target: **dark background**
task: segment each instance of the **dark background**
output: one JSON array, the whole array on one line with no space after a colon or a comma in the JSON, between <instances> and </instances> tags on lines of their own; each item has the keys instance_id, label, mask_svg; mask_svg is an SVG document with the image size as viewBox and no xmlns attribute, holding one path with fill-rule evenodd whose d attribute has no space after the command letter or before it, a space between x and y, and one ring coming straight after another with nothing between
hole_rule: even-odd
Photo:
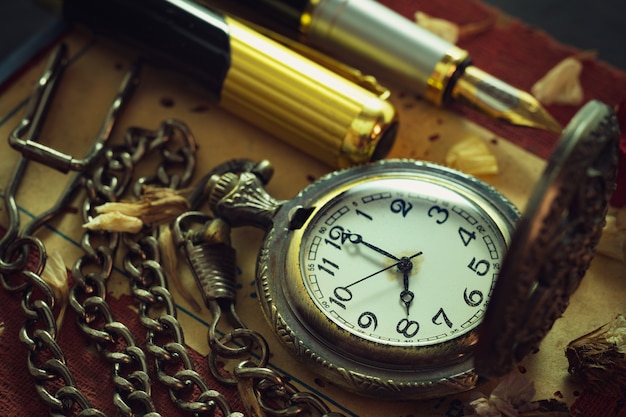
<instances>
[{"instance_id":1,"label":"dark background","mask_svg":"<svg viewBox=\"0 0 626 417\"><path fill-rule=\"evenodd\" d=\"M12 52L31 36L44 26L53 21L51 16L40 8L31 0L0 0L0 60L4 60Z\"/></svg>"},{"instance_id":2,"label":"dark background","mask_svg":"<svg viewBox=\"0 0 626 417\"><path fill-rule=\"evenodd\" d=\"M626 71L626 0L483 0L484 2L500 9L510 15L518 18L531 26L542 29L562 43L584 50L595 50L599 59ZM58 30L58 20L38 7L33 0L0 0L0 85L24 58ZM31 42L28 48L23 47L27 42ZM451 8L455 4L451 1Z\"/></svg>"},{"instance_id":3,"label":"dark background","mask_svg":"<svg viewBox=\"0 0 626 417\"><path fill-rule=\"evenodd\" d=\"M560 42L584 50L596 50L600 59L626 72L626 1L621 0L481 0L485 3L498 8L508 14L518 18L531 26L542 29L550 34Z\"/></svg>"}]
</instances>

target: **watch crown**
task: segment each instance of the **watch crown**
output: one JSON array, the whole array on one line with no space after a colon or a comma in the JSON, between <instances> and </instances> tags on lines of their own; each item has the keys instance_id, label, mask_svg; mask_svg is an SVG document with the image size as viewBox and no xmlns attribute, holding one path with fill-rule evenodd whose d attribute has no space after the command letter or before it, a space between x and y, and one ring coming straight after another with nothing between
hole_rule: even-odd
<instances>
[{"instance_id":1,"label":"watch crown","mask_svg":"<svg viewBox=\"0 0 626 417\"><path fill-rule=\"evenodd\" d=\"M269 195L263 185L263 178L252 172L245 172L237 173L229 172L211 177L205 188L209 206L214 215L227 220L232 226L249 225L265 228L271 225L273 215L279 207L281 203Z\"/></svg>"},{"instance_id":2,"label":"watch crown","mask_svg":"<svg viewBox=\"0 0 626 417\"><path fill-rule=\"evenodd\" d=\"M216 175L212 176L206 186L208 193L208 203L211 210L216 214L219 201L234 189L238 181L238 175L232 172L228 172L221 175Z\"/></svg>"}]
</instances>

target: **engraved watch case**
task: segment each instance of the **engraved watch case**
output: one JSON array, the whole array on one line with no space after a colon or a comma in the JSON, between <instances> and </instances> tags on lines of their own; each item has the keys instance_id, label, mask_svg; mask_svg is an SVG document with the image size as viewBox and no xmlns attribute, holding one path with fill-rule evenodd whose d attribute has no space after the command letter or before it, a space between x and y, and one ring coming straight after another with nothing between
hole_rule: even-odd
<instances>
[{"instance_id":1,"label":"engraved watch case","mask_svg":"<svg viewBox=\"0 0 626 417\"><path fill-rule=\"evenodd\" d=\"M297 359L334 384L363 395L408 399L434 398L474 388L482 377L498 377L510 371L515 363L534 350L563 311L589 265L600 236L609 199L614 189L619 135L613 110L600 102L589 102L569 123L530 198L525 212L520 218L511 203L492 187L470 176L431 163L401 160L386 160L329 174L304 189L293 200L277 201L264 191L263 184L269 178L250 172L231 172L213 178L207 188L212 212L235 226L253 225L267 230L257 261L257 281L263 311L271 327L281 342ZM373 342L345 329L316 303L312 294L300 281L305 275L299 253L307 231L307 222L315 220L317 211L366 182L401 176L402 171L426 184L441 186L472 202L476 216L484 216L485 227L495 230L491 234L495 252L506 248L506 255L489 264L500 271L494 275L490 298L480 324L443 341L404 347L378 340ZM487 270L476 271L474 259L467 266L479 275L486 275ZM432 323L440 324L442 316L432 316ZM437 193L431 194L436 204Z\"/></svg>"}]
</instances>

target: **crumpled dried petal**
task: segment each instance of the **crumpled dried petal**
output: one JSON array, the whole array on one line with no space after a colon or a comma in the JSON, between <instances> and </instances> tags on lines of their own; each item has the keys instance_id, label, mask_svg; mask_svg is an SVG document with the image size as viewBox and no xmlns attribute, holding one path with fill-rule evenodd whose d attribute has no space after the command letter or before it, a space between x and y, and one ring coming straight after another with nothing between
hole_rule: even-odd
<instances>
[{"instance_id":1,"label":"crumpled dried petal","mask_svg":"<svg viewBox=\"0 0 626 417\"><path fill-rule=\"evenodd\" d=\"M454 44L458 41L460 29L458 25L447 20L433 17L425 13L419 11L415 13L415 22L421 27L451 43Z\"/></svg>"},{"instance_id":2,"label":"crumpled dried petal","mask_svg":"<svg viewBox=\"0 0 626 417\"><path fill-rule=\"evenodd\" d=\"M505 377L493 391L490 396L490 401L506 416L515 416L522 412L530 411L538 406L532 404L532 400L536 393L533 381L520 374L512 373Z\"/></svg>"},{"instance_id":3,"label":"crumpled dried petal","mask_svg":"<svg viewBox=\"0 0 626 417\"><path fill-rule=\"evenodd\" d=\"M189 204L186 198L180 195L178 191L172 189L159 187L146 186L142 191L141 199L136 202L122 201L124 202L112 202L106 203L96 208L96 212L100 214L102 213L119 212L126 215L139 218L144 224L162 224L170 221L189 209Z\"/></svg>"},{"instance_id":4,"label":"crumpled dried petal","mask_svg":"<svg viewBox=\"0 0 626 417\"><path fill-rule=\"evenodd\" d=\"M482 21L469 23L463 25L459 25L448 20L431 16L423 12L418 11L414 15L415 22L421 27L449 42L455 45L460 39L479 34L489 29L493 26L495 19L491 17Z\"/></svg>"},{"instance_id":5,"label":"crumpled dried petal","mask_svg":"<svg viewBox=\"0 0 626 417\"><path fill-rule=\"evenodd\" d=\"M144 224L158 225L172 221L178 216L189 209L189 201L181 195L179 191L167 188L149 186L145 186L142 191L141 200L135 201L109 202L95 208L98 215L83 227L93 230L105 230L113 232L119 232L138 233Z\"/></svg>"},{"instance_id":6,"label":"crumpled dried petal","mask_svg":"<svg viewBox=\"0 0 626 417\"><path fill-rule=\"evenodd\" d=\"M59 314L56 320L57 328L61 327L64 319L65 313L69 300L69 293L68 272L62 257L58 251L51 251L47 257L45 266L41 276L42 280L46 282L52 289L55 295L55 302L60 306Z\"/></svg>"},{"instance_id":7,"label":"crumpled dried petal","mask_svg":"<svg viewBox=\"0 0 626 417\"><path fill-rule=\"evenodd\" d=\"M502 415L498 410L495 405L491 404L488 398L484 397L481 397L469 403L469 405L473 410L473 416L486 417L501 417Z\"/></svg>"},{"instance_id":8,"label":"crumpled dried petal","mask_svg":"<svg viewBox=\"0 0 626 417\"><path fill-rule=\"evenodd\" d=\"M620 314L611 322L609 328L606 333L605 337L608 342L615 344L618 351L622 353L626 353L626 317Z\"/></svg>"},{"instance_id":9,"label":"crumpled dried petal","mask_svg":"<svg viewBox=\"0 0 626 417\"><path fill-rule=\"evenodd\" d=\"M584 95L582 87L580 83L580 74L582 70L582 64L580 60L573 57L568 57L560 62L548 72L531 87L531 92L542 104L549 105L553 104L576 105L582 103Z\"/></svg>"},{"instance_id":10,"label":"crumpled dried petal","mask_svg":"<svg viewBox=\"0 0 626 417\"><path fill-rule=\"evenodd\" d=\"M520 416L524 413L538 409L539 404L532 401L535 393L534 383L529 379L523 375L518 373L510 373L496 386L488 398L483 396L474 400L469 403L469 408L472 416L481 417L513 417Z\"/></svg>"},{"instance_id":11,"label":"crumpled dried petal","mask_svg":"<svg viewBox=\"0 0 626 417\"><path fill-rule=\"evenodd\" d=\"M477 176L497 174L499 170L497 160L484 142L484 141L476 137L471 137L457 143L450 148L446 154L445 159L445 164L450 167L459 170L468 174Z\"/></svg>"},{"instance_id":12,"label":"crumpled dried petal","mask_svg":"<svg viewBox=\"0 0 626 417\"><path fill-rule=\"evenodd\" d=\"M620 313L610 322L592 331L569 343L565 351L569 363L568 372L575 377L587 388L594 392L600 393L618 398L626 397L626 318Z\"/></svg>"},{"instance_id":13,"label":"crumpled dried petal","mask_svg":"<svg viewBox=\"0 0 626 417\"><path fill-rule=\"evenodd\" d=\"M101 214L91 219L91 220L82 226L85 228L91 230L105 230L111 232L120 232L136 234L143 228L143 223L139 218L130 216L116 211Z\"/></svg>"},{"instance_id":14,"label":"crumpled dried petal","mask_svg":"<svg viewBox=\"0 0 626 417\"><path fill-rule=\"evenodd\" d=\"M176 250L170 228L168 225L161 225L159 231L158 246L162 255L164 260L163 264L165 272L169 278L167 282L172 282L180 294L192 307L197 312L201 312L201 307L184 285L183 278L178 272L178 259Z\"/></svg>"}]
</instances>

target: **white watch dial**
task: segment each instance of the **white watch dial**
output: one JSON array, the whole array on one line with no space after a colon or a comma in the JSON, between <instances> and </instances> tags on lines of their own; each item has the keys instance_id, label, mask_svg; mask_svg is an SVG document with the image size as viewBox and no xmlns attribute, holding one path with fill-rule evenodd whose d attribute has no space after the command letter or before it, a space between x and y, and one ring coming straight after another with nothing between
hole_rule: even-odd
<instances>
[{"instance_id":1,"label":"white watch dial","mask_svg":"<svg viewBox=\"0 0 626 417\"><path fill-rule=\"evenodd\" d=\"M304 285L317 307L337 325L353 334L376 343L400 346L428 346L451 340L474 329L481 321L497 276L506 246L505 240L496 225L480 207L464 195L442 185L408 177L390 177L359 181L317 209L306 226L300 256Z\"/></svg>"}]
</instances>

